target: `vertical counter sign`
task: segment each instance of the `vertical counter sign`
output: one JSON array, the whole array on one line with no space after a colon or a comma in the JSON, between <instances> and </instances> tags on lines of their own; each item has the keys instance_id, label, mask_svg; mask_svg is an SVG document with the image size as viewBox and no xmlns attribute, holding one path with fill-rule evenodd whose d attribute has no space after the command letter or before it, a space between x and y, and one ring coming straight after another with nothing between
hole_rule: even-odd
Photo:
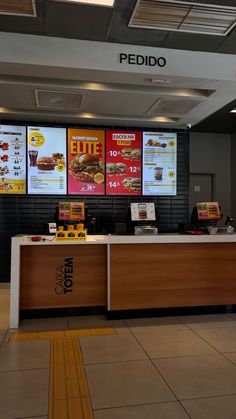
<instances>
[{"instance_id":1,"label":"vertical counter sign","mask_svg":"<svg viewBox=\"0 0 236 419\"><path fill-rule=\"evenodd\" d=\"M73 292L73 284L74 264L74 259L73 257L69 257L64 259L64 263L60 266L56 267L56 276L55 281L56 279L55 290L55 294L60 295L65 294Z\"/></svg>"},{"instance_id":2,"label":"vertical counter sign","mask_svg":"<svg viewBox=\"0 0 236 419\"><path fill-rule=\"evenodd\" d=\"M107 130L106 153L106 191L107 195L132 195L137 196L141 195L141 132L137 131L120 131Z\"/></svg>"}]
</instances>

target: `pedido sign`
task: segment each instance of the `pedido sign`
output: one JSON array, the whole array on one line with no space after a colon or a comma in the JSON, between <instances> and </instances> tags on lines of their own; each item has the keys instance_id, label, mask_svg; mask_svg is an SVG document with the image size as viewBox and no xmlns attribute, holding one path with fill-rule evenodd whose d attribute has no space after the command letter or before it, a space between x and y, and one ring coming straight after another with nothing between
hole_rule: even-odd
<instances>
[{"instance_id":1,"label":"pedido sign","mask_svg":"<svg viewBox=\"0 0 236 419\"><path fill-rule=\"evenodd\" d=\"M146 55L136 54L124 53L120 53L119 56L119 60L120 64L125 64L142 66L146 66L153 67L157 66L162 68L166 66L167 62L165 57L158 57Z\"/></svg>"}]
</instances>

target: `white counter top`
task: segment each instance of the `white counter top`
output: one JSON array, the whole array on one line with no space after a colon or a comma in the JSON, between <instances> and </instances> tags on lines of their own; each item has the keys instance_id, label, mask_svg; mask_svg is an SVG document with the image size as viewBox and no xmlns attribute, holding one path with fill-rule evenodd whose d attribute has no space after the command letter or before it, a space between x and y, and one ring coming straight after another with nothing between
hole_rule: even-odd
<instances>
[{"instance_id":1,"label":"white counter top","mask_svg":"<svg viewBox=\"0 0 236 419\"><path fill-rule=\"evenodd\" d=\"M108 244L144 244L144 243L148 244L154 243L152 244L165 243L219 243L236 242L236 234L224 234L208 235L174 234L157 234L159 235L127 236L108 236Z\"/></svg>"},{"instance_id":2,"label":"white counter top","mask_svg":"<svg viewBox=\"0 0 236 419\"><path fill-rule=\"evenodd\" d=\"M35 246L50 245L66 245L97 244L107 244L108 240L108 236L104 235L88 235L86 240L80 240L82 241L76 240L72 241L74 240L68 241L70 240L65 240L57 241L54 236L39 235L40 238L41 236L41 241L32 241L31 238L36 236L29 235L27 236L17 236L12 238L14 244L22 246L27 246L31 245Z\"/></svg>"},{"instance_id":3,"label":"white counter top","mask_svg":"<svg viewBox=\"0 0 236 419\"><path fill-rule=\"evenodd\" d=\"M31 238L33 236L17 236L12 239L14 244L20 246L28 246L57 245L77 245L100 244L142 244L175 243L219 243L236 242L236 234L224 234L208 235L174 234L160 234L156 235L142 235L138 236L130 235L88 235L86 241L56 241L53 236L39 236L43 239L40 241L32 241Z\"/></svg>"}]
</instances>

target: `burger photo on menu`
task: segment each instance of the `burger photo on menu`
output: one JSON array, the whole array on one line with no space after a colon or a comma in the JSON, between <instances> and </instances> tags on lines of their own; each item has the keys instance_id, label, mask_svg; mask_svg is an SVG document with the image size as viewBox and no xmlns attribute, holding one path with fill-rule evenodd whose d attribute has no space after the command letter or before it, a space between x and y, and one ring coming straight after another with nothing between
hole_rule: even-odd
<instances>
[{"instance_id":1,"label":"burger photo on menu","mask_svg":"<svg viewBox=\"0 0 236 419\"><path fill-rule=\"evenodd\" d=\"M141 179L139 178L135 178L127 177L129 178L125 178L122 183L125 188L127 188L132 191L140 191L141 189Z\"/></svg>"},{"instance_id":2,"label":"burger photo on menu","mask_svg":"<svg viewBox=\"0 0 236 419\"><path fill-rule=\"evenodd\" d=\"M103 166L100 160L98 155L94 154L87 153L83 153L75 156L70 163L70 174L77 180L83 182L95 182L100 183L104 180L103 171Z\"/></svg>"},{"instance_id":3,"label":"burger photo on menu","mask_svg":"<svg viewBox=\"0 0 236 419\"><path fill-rule=\"evenodd\" d=\"M38 159L36 163L36 167L37 166L39 170L49 171L54 169L57 164L53 158L51 157L42 157L38 158Z\"/></svg>"},{"instance_id":4,"label":"burger photo on menu","mask_svg":"<svg viewBox=\"0 0 236 419\"><path fill-rule=\"evenodd\" d=\"M121 150L121 154L123 158L130 158L132 154L132 149L130 148L124 148Z\"/></svg>"},{"instance_id":5,"label":"burger photo on menu","mask_svg":"<svg viewBox=\"0 0 236 419\"><path fill-rule=\"evenodd\" d=\"M121 174L126 173L126 164L122 163L117 163L113 162L115 163L107 163L106 168L107 174Z\"/></svg>"},{"instance_id":6,"label":"burger photo on menu","mask_svg":"<svg viewBox=\"0 0 236 419\"><path fill-rule=\"evenodd\" d=\"M141 157L141 149L133 149L131 153L131 157L134 159L134 158L136 159L140 159Z\"/></svg>"}]
</instances>

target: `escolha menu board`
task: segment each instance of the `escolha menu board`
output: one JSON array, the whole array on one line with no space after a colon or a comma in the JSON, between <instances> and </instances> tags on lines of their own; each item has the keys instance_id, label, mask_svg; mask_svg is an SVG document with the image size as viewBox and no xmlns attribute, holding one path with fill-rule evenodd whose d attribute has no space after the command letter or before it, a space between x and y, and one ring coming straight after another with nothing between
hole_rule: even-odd
<instances>
[{"instance_id":1,"label":"escolha menu board","mask_svg":"<svg viewBox=\"0 0 236 419\"><path fill-rule=\"evenodd\" d=\"M135 131L108 130L106 134L106 191L107 195L128 195L141 196L141 132Z\"/></svg>"},{"instance_id":2,"label":"escolha menu board","mask_svg":"<svg viewBox=\"0 0 236 419\"><path fill-rule=\"evenodd\" d=\"M103 130L83 129L68 129L68 164L69 168L68 175L68 194L94 195L105 195L104 166L105 133Z\"/></svg>"},{"instance_id":3,"label":"escolha menu board","mask_svg":"<svg viewBox=\"0 0 236 419\"><path fill-rule=\"evenodd\" d=\"M26 165L25 161L26 159L26 127L22 126L0 125L0 194L26 194Z\"/></svg>"},{"instance_id":4,"label":"escolha menu board","mask_svg":"<svg viewBox=\"0 0 236 419\"><path fill-rule=\"evenodd\" d=\"M28 194L56 194L61 195L66 194L66 128L42 127L28 127Z\"/></svg>"},{"instance_id":5,"label":"escolha menu board","mask_svg":"<svg viewBox=\"0 0 236 419\"><path fill-rule=\"evenodd\" d=\"M177 169L176 165L177 145L177 133L157 132L143 132L143 182L142 189L143 195L176 195L176 181Z\"/></svg>"}]
</instances>

